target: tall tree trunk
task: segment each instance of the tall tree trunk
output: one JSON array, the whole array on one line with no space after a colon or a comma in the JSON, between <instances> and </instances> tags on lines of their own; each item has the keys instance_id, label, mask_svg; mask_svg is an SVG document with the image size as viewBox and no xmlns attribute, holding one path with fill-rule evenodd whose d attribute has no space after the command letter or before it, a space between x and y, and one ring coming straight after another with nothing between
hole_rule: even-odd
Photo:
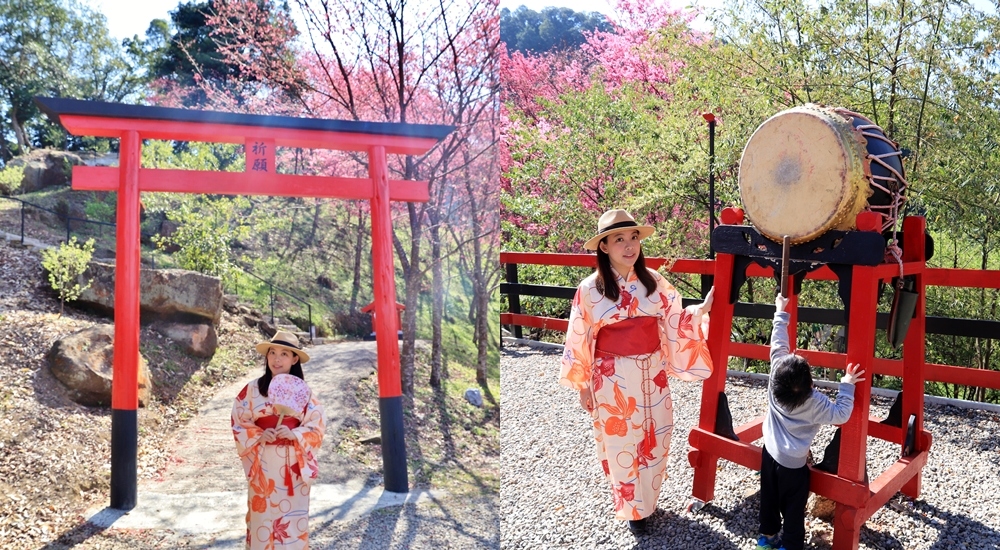
<instances>
[{"instance_id":1,"label":"tall tree trunk","mask_svg":"<svg viewBox=\"0 0 1000 550\"><path fill-rule=\"evenodd\" d=\"M321 215L322 201L318 199L313 199L314 203L313 214L313 222L308 236L300 249L307 247L312 247L315 239Z\"/></svg>"},{"instance_id":2,"label":"tall tree trunk","mask_svg":"<svg viewBox=\"0 0 1000 550\"><path fill-rule=\"evenodd\" d=\"M489 290L487 286L487 276L484 272L482 242L482 228L481 215L492 215L484 210L489 201L484 199L483 204L477 205L476 201L475 184L466 169L465 186L470 199L470 210L469 215L472 223L473 271L473 278L475 309L475 335L477 347L476 382L485 388L487 381L488 351L488 340Z\"/></svg>"},{"instance_id":3,"label":"tall tree trunk","mask_svg":"<svg viewBox=\"0 0 1000 550\"><path fill-rule=\"evenodd\" d=\"M413 397L414 388L415 366L415 341L417 310L419 306L419 293L422 280L422 276L416 263L419 257L419 242L414 238L411 242L410 267L404 275L405 285L405 295L403 321L403 341L400 356L401 382L403 394Z\"/></svg>"},{"instance_id":4,"label":"tall tree trunk","mask_svg":"<svg viewBox=\"0 0 1000 550\"><path fill-rule=\"evenodd\" d=\"M361 287L361 268L362 254L364 247L366 226L363 206L359 201L358 210L358 218L354 254L353 279L351 297L348 311L352 313L356 311Z\"/></svg>"},{"instance_id":5,"label":"tall tree trunk","mask_svg":"<svg viewBox=\"0 0 1000 550\"><path fill-rule=\"evenodd\" d=\"M23 155L29 152L30 149L26 134L18 118L16 110L13 108L9 111L10 115L11 125L18 143L18 155Z\"/></svg>"},{"instance_id":6,"label":"tall tree trunk","mask_svg":"<svg viewBox=\"0 0 1000 550\"><path fill-rule=\"evenodd\" d=\"M7 140L2 137L4 134L4 123L3 117L0 117L0 159L4 164L13 158L13 155L9 148L7 144Z\"/></svg>"},{"instance_id":7,"label":"tall tree trunk","mask_svg":"<svg viewBox=\"0 0 1000 550\"><path fill-rule=\"evenodd\" d=\"M408 255L399 254L409 260L403 263L405 286L405 294L403 322L403 341L400 356L401 383L403 394L413 397L414 389L415 367L415 342L417 311L419 307L419 294L423 277L420 267L420 247L423 230L424 208L419 208L412 202L408 202L407 207L410 230L410 247ZM404 179L413 179L414 173L413 158L407 155L405 162Z\"/></svg>"},{"instance_id":8,"label":"tall tree trunk","mask_svg":"<svg viewBox=\"0 0 1000 550\"><path fill-rule=\"evenodd\" d=\"M476 380L479 385L486 387L487 381L489 330L488 324L489 314L489 297L487 289L478 283L475 294L478 304L478 314L476 324L476 332L478 337L477 348Z\"/></svg>"},{"instance_id":9,"label":"tall tree trunk","mask_svg":"<svg viewBox=\"0 0 1000 550\"><path fill-rule=\"evenodd\" d=\"M433 302L432 307L432 339L430 385L438 389L441 385L442 345L442 328L444 301L444 286L442 268L440 233L440 228L437 222L437 213L432 210L429 229L431 248Z\"/></svg>"}]
</instances>

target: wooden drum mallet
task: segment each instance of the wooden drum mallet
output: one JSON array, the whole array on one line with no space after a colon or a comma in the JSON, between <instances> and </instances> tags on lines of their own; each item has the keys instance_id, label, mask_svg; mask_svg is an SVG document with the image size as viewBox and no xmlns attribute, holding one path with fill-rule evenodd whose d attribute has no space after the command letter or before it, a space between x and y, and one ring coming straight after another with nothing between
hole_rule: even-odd
<instances>
[{"instance_id":1,"label":"wooden drum mallet","mask_svg":"<svg viewBox=\"0 0 1000 550\"><path fill-rule=\"evenodd\" d=\"M790 257L790 235L783 235L782 260L780 278L780 292L782 296L787 299L788 297L788 281Z\"/></svg>"}]
</instances>

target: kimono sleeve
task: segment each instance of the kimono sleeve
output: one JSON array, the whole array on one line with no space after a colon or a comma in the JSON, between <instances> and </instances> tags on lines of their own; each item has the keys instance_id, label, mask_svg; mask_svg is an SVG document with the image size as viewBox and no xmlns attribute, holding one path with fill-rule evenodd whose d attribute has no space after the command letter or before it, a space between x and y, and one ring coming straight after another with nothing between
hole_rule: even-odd
<instances>
[{"instance_id":1,"label":"kimono sleeve","mask_svg":"<svg viewBox=\"0 0 1000 550\"><path fill-rule=\"evenodd\" d=\"M581 285L578 289L572 303L561 366L559 383L570 388L581 390L589 387L592 374L595 341L593 337L594 331L593 316L589 301L586 297L587 291L585 286Z\"/></svg>"},{"instance_id":2,"label":"kimono sleeve","mask_svg":"<svg viewBox=\"0 0 1000 550\"><path fill-rule=\"evenodd\" d=\"M697 315L697 306L683 307L681 294L658 273L655 273L660 302L663 314L660 318L661 340L661 349L667 361L667 373L684 381L704 380L710 376L713 368L707 340L708 324L708 314Z\"/></svg>"},{"instance_id":3,"label":"kimono sleeve","mask_svg":"<svg viewBox=\"0 0 1000 550\"><path fill-rule=\"evenodd\" d=\"M308 485L312 485L318 478L318 464L317 457L325 432L326 418L324 408L311 394L309 403L306 408L301 424L292 431L295 436L295 445L297 464L301 478Z\"/></svg>"},{"instance_id":4,"label":"kimono sleeve","mask_svg":"<svg viewBox=\"0 0 1000 550\"><path fill-rule=\"evenodd\" d=\"M253 410L250 394L250 383L239 392L235 399L231 414L231 423L237 451L243 463L246 475L250 477L250 466L252 461L247 459L257 450L263 430L254 423Z\"/></svg>"}]
</instances>

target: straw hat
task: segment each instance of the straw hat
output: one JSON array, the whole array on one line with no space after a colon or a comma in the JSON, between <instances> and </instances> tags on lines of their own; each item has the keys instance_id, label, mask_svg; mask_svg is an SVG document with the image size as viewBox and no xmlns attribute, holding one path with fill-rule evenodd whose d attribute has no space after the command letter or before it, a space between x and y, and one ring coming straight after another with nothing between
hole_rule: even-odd
<instances>
[{"instance_id":1,"label":"straw hat","mask_svg":"<svg viewBox=\"0 0 1000 550\"><path fill-rule=\"evenodd\" d=\"M597 250L599 243L605 236L625 228L633 228L639 231L639 239L644 239L652 235L655 231L654 227L646 225L638 225L634 218L626 211L621 209L608 210L599 218L598 225L598 234L591 238L584 244L584 248L590 250Z\"/></svg>"},{"instance_id":2,"label":"straw hat","mask_svg":"<svg viewBox=\"0 0 1000 550\"><path fill-rule=\"evenodd\" d=\"M302 365L310 360L307 353L301 349L298 338L290 332L286 331L277 331L270 341L257 344L255 348L258 353L266 356L269 348L274 347L286 349L290 350L298 356Z\"/></svg>"}]
</instances>

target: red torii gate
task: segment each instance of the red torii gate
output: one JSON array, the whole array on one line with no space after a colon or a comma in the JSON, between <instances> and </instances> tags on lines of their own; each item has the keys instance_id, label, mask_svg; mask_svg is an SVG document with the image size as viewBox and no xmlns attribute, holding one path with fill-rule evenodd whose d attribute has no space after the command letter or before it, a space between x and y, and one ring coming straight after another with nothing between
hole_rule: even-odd
<instances>
[{"instance_id":1,"label":"red torii gate","mask_svg":"<svg viewBox=\"0 0 1000 550\"><path fill-rule=\"evenodd\" d=\"M340 198L371 200L375 311L382 448L385 490L393 492L408 492L397 330L395 274L391 239L392 229L389 201L425 202L430 198L427 181L389 180L386 154L423 155L454 129L450 126L311 119L144 106L70 99L35 97L35 101L42 111L73 135L120 138L119 167L73 167L72 189L117 192L113 380L112 384L111 507L124 510L134 509L137 499L137 381L139 350L140 191ZM231 143L245 145L246 168L244 173L141 168L142 139ZM369 179L281 174L275 172L275 146L368 152Z\"/></svg>"}]
</instances>

